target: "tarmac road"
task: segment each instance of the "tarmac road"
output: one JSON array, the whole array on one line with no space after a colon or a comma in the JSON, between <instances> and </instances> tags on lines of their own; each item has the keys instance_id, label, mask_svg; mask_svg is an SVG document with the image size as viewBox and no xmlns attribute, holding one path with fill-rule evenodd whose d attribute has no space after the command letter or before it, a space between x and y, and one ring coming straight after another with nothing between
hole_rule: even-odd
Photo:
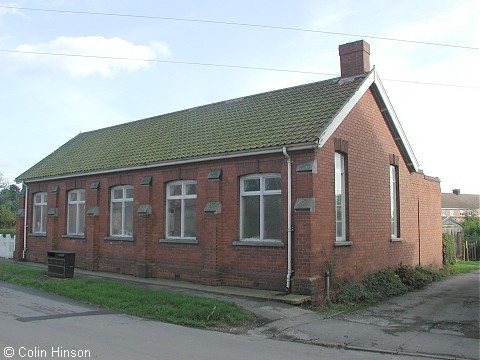
<instances>
[{"instance_id":1,"label":"tarmac road","mask_svg":"<svg viewBox=\"0 0 480 360\"><path fill-rule=\"evenodd\" d=\"M301 340L308 343L342 345L346 348L403 354L415 354L437 359L454 359L459 358L480 359L480 332L479 325L480 303L480 271L474 271L466 274L457 275L430 285L425 289L398 296L378 305L351 314L340 314L331 318L318 319L318 315L306 313L274 321L255 331L272 337Z\"/></svg>"}]
</instances>

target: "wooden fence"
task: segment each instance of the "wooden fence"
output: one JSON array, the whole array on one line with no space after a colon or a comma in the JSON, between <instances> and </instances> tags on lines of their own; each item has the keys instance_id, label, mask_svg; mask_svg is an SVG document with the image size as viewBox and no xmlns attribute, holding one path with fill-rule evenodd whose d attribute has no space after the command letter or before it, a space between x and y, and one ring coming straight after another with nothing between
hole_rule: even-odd
<instances>
[{"instance_id":1,"label":"wooden fence","mask_svg":"<svg viewBox=\"0 0 480 360\"><path fill-rule=\"evenodd\" d=\"M465 249L464 260L469 261L479 261L480 259L480 241L476 241L472 242L465 242Z\"/></svg>"},{"instance_id":2,"label":"wooden fence","mask_svg":"<svg viewBox=\"0 0 480 360\"><path fill-rule=\"evenodd\" d=\"M9 259L13 257L15 249L15 236L11 237L9 234L4 237L1 233L0 235L0 257Z\"/></svg>"}]
</instances>

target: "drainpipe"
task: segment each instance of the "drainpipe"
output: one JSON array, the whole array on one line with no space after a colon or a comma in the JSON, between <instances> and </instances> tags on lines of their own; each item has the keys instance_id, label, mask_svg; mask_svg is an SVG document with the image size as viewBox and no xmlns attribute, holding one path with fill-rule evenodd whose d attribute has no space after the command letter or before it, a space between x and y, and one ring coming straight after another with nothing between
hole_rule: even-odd
<instances>
[{"instance_id":1,"label":"drainpipe","mask_svg":"<svg viewBox=\"0 0 480 360\"><path fill-rule=\"evenodd\" d=\"M27 239L28 221L28 217L27 219L28 213L28 186L24 183L25 188L24 207L24 221L23 242L23 247L22 260L26 260L27 244Z\"/></svg>"},{"instance_id":2,"label":"drainpipe","mask_svg":"<svg viewBox=\"0 0 480 360\"><path fill-rule=\"evenodd\" d=\"M286 290L288 292L292 291L291 290L292 262L292 220L291 197L292 188L291 179L291 167L292 161L287 151L286 147L283 147L283 153L287 161L287 185L288 189L287 192L288 196L287 207L288 238L287 247L287 255L288 253L287 262Z\"/></svg>"}]
</instances>

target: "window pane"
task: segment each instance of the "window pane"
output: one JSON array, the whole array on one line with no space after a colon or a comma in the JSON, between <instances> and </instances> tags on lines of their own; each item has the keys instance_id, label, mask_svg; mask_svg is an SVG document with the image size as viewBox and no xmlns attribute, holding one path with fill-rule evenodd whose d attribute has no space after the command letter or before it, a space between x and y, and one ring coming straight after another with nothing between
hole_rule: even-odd
<instances>
[{"instance_id":1,"label":"window pane","mask_svg":"<svg viewBox=\"0 0 480 360\"><path fill-rule=\"evenodd\" d=\"M33 228L33 232L36 233L41 232L41 218L42 220L41 213L41 206L37 205L35 206L34 207L34 212L33 217L34 221Z\"/></svg>"},{"instance_id":2,"label":"window pane","mask_svg":"<svg viewBox=\"0 0 480 360\"><path fill-rule=\"evenodd\" d=\"M281 190L281 179L278 177L274 177L276 178L266 178L265 181L265 190L269 191L270 190Z\"/></svg>"},{"instance_id":3,"label":"window pane","mask_svg":"<svg viewBox=\"0 0 480 360\"><path fill-rule=\"evenodd\" d=\"M129 236L133 235L133 202L129 201L131 202L125 202L125 206L124 210L125 212L124 217L125 215L124 226L124 230L123 235Z\"/></svg>"},{"instance_id":4,"label":"window pane","mask_svg":"<svg viewBox=\"0 0 480 360\"><path fill-rule=\"evenodd\" d=\"M249 191L259 191L260 189L260 179L258 178L254 178L256 179L248 179L244 180L244 191L248 192Z\"/></svg>"},{"instance_id":5,"label":"window pane","mask_svg":"<svg viewBox=\"0 0 480 360\"><path fill-rule=\"evenodd\" d=\"M47 207L46 205L42 205L41 208L42 217L41 226L41 231L42 233L46 233L47 214Z\"/></svg>"},{"instance_id":6,"label":"window pane","mask_svg":"<svg viewBox=\"0 0 480 360\"><path fill-rule=\"evenodd\" d=\"M125 191L126 195L124 196L128 199L133 199L133 188L126 188Z\"/></svg>"},{"instance_id":7,"label":"window pane","mask_svg":"<svg viewBox=\"0 0 480 360\"><path fill-rule=\"evenodd\" d=\"M264 239L281 239L281 195L270 195L264 197Z\"/></svg>"},{"instance_id":8,"label":"window pane","mask_svg":"<svg viewBox=\"0 0 480 360\"><path fill-rule=\"evenodd\" d=\"M260 196L247 196L243 198L243 219L242 224L243 234L243 238L260 238Z\"/></svg>"},{"instance_id":9,"label":"window pane","mask_svg":"<svg viewBox=\"0 0 480 360\"><path fill-rule=\"evenodd\" d=\"M186 183L185 188L186 195L195 195L196 193L196 184L187 184Z\"/></svg>"},{"instance_id":10,"label":"window pane","mask_svg":"<svg viewBox=\"0 0 480 360\"><path fill-rule=\"evenodd\" d=\"M168 203L167 215L168 231L168 236L176 236L181 237L181 200L169 200Z\"/></svg>"},{"instance_id":11,"label":"window pane","mask_svg":"<svg viewBox=\"0 0 480 360\"><path fill-rule=\"evenodd\" d=\"M85 192L84 190L80 190L78 193L79 199L79 201L83 201L81 202L85 201Z\"/></svg>"},{"instance_id":12,"label":"window pane","mask_svg":"<svg viewBox=\"0 0 480 360\"><path fill-rule=\"evenodd\" d=\"M121 189L114 189L113 192L113 198L116 199L123 199L123 188L119 188Z\"/></svg>"},{"instance_id":13,"label":"window pane","mask_svg":"<svg viewBox=\"0 0 480 360\"><path fill-rule=\"evenodd\" d=\"M112 203L112 214L111 235L122 235L122 203L118 202L114 202L116 203Z\"/></svg>"},{"instance_id":14,"label":"window pane","mask_svg":"<svg viewBox=\"0 0 480 360\"><path fill-rule=\"evenodd\" d=\"M69 193L69 201L77 201L77 192L73 191Z\"/></svg>"},{"instance_id":15,"label":"window pane","mask_svg":"<svg viewBox=\"0 0 480 360\"><path fill-rule=\"evenodd\" d=\"M76 229L77 209L77 205L75 204L71 204L69 205L68 214L69 218L68 219L68 226L67 233L70 234L74 234L76 233Z\"/></svg>"},{"instance_id":16,"label":"window pane","mask_svg":"<svg viewBox=\"0 0 480 360\"><path fill-rule=\"evenodd\" d=\"M181 184L177 184L175 185L170 185L169 188L169 195L172 196L177 196L182 194L182 186Z\"/></svg>"},{"instance_id":17,"label":"window pane","mask_svg":"<svg viewBox=\"0 0 480 360\"><path fill-rule=\"evenodd\" d=\"M343 238L343 223L341 221L337 221L336 224L336 237L339 238Z\"/></svg>"},{"instance_id":18,"label":"window pane","mask_svg":"<svg viewBox=\"0 0 480 360\"><path fill-rule=\"evenodd\" d=\"M84 234L85 220L85 205L80 205L78 209L78 233L79 235L83 235Z\"/></svg>"},{"instance_id":19,"label":"window pane","mask_svg":"<svg viewBox=\"0 0 480 360\"><path fill-rule=\"evenodd\" d=\"M184 228L185 226L184 232L184 236L187 237L195 237L196 235L196 199L186 199L184 202Z\"/></svg>"}]
</instances>

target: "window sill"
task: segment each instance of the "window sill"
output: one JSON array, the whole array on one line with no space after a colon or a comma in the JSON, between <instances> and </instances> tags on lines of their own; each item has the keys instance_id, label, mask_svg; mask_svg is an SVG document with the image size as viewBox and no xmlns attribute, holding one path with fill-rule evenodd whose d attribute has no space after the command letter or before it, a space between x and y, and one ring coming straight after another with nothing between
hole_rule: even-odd
<instances>
[{"instance_id":1,"label":"window sill","mask_svg":"<svg viewBox=\"0 0 480 360\"><path fill-rule=\"evenodd\" d=\"M391 237L390 241L393 242L402 242L404 239L403 238Z\"/></svg>"},{"instance_id":2,"label":"window sill","mask_svg":"<svg viewBox=\"0 0 480 360\"><path fill-rule=\"evenodd\" d=\"M348 241L344 240L346 241L335 241L334 246L337 247L348 247L353 245L353 241Z\"/></svg>"},{"instance_id":3,"label":"window sill","mask_svg":"<svg viewBox=\"0 0 480 360\"><path fill-rule=\"evenodd\" d=\"M68 239L77 240L85 240L85 235L81 235L65 234L67 235L62 235L62 239L65 239L70 240Z\"/></svg>"},{"instance_id":4,"label":"window sill","mask_svg":"<svg viewBox=\"0 0 480 360\"><path fill-rule=\"evenodd\" d=\"M285 245L282 241L278 240L239 240L237 241L233 241L233 245L236 246L243 246L262 247L285 247Z\"/></svg>"},{"instance_id":5,"label":"window sill","mask_svg":"<svg viewBox=\"0 0 480 360\"><path fill-rule=\"evenodd\" d=\"M28 236L35 237L45 237L47 236L46 233L29 233Z\"/></svg>"},{"instance_id":6,"label":"window sill","mask_svg":"<svg viewBox=\"0 0 480 360\"><path fill-rule=\"evenodd\" d=\"M159 243L174 244L187 244L196 245L198 244L198 240L194 239L170 238L166 238L168 239L161 239L160 238Z\"/></svg>"},{"instance_id":7,"label":"window sill","mask_svg":"<svg viewBox=\"0 0 480 360\"><path fill-rule=\"evenodd\" d=\"M103 239L106 241L123 242L132 242L134 241L134 237L130 237L126 236L122 237L118 236L108 236Z\"/></svg>"}]
</instances>

